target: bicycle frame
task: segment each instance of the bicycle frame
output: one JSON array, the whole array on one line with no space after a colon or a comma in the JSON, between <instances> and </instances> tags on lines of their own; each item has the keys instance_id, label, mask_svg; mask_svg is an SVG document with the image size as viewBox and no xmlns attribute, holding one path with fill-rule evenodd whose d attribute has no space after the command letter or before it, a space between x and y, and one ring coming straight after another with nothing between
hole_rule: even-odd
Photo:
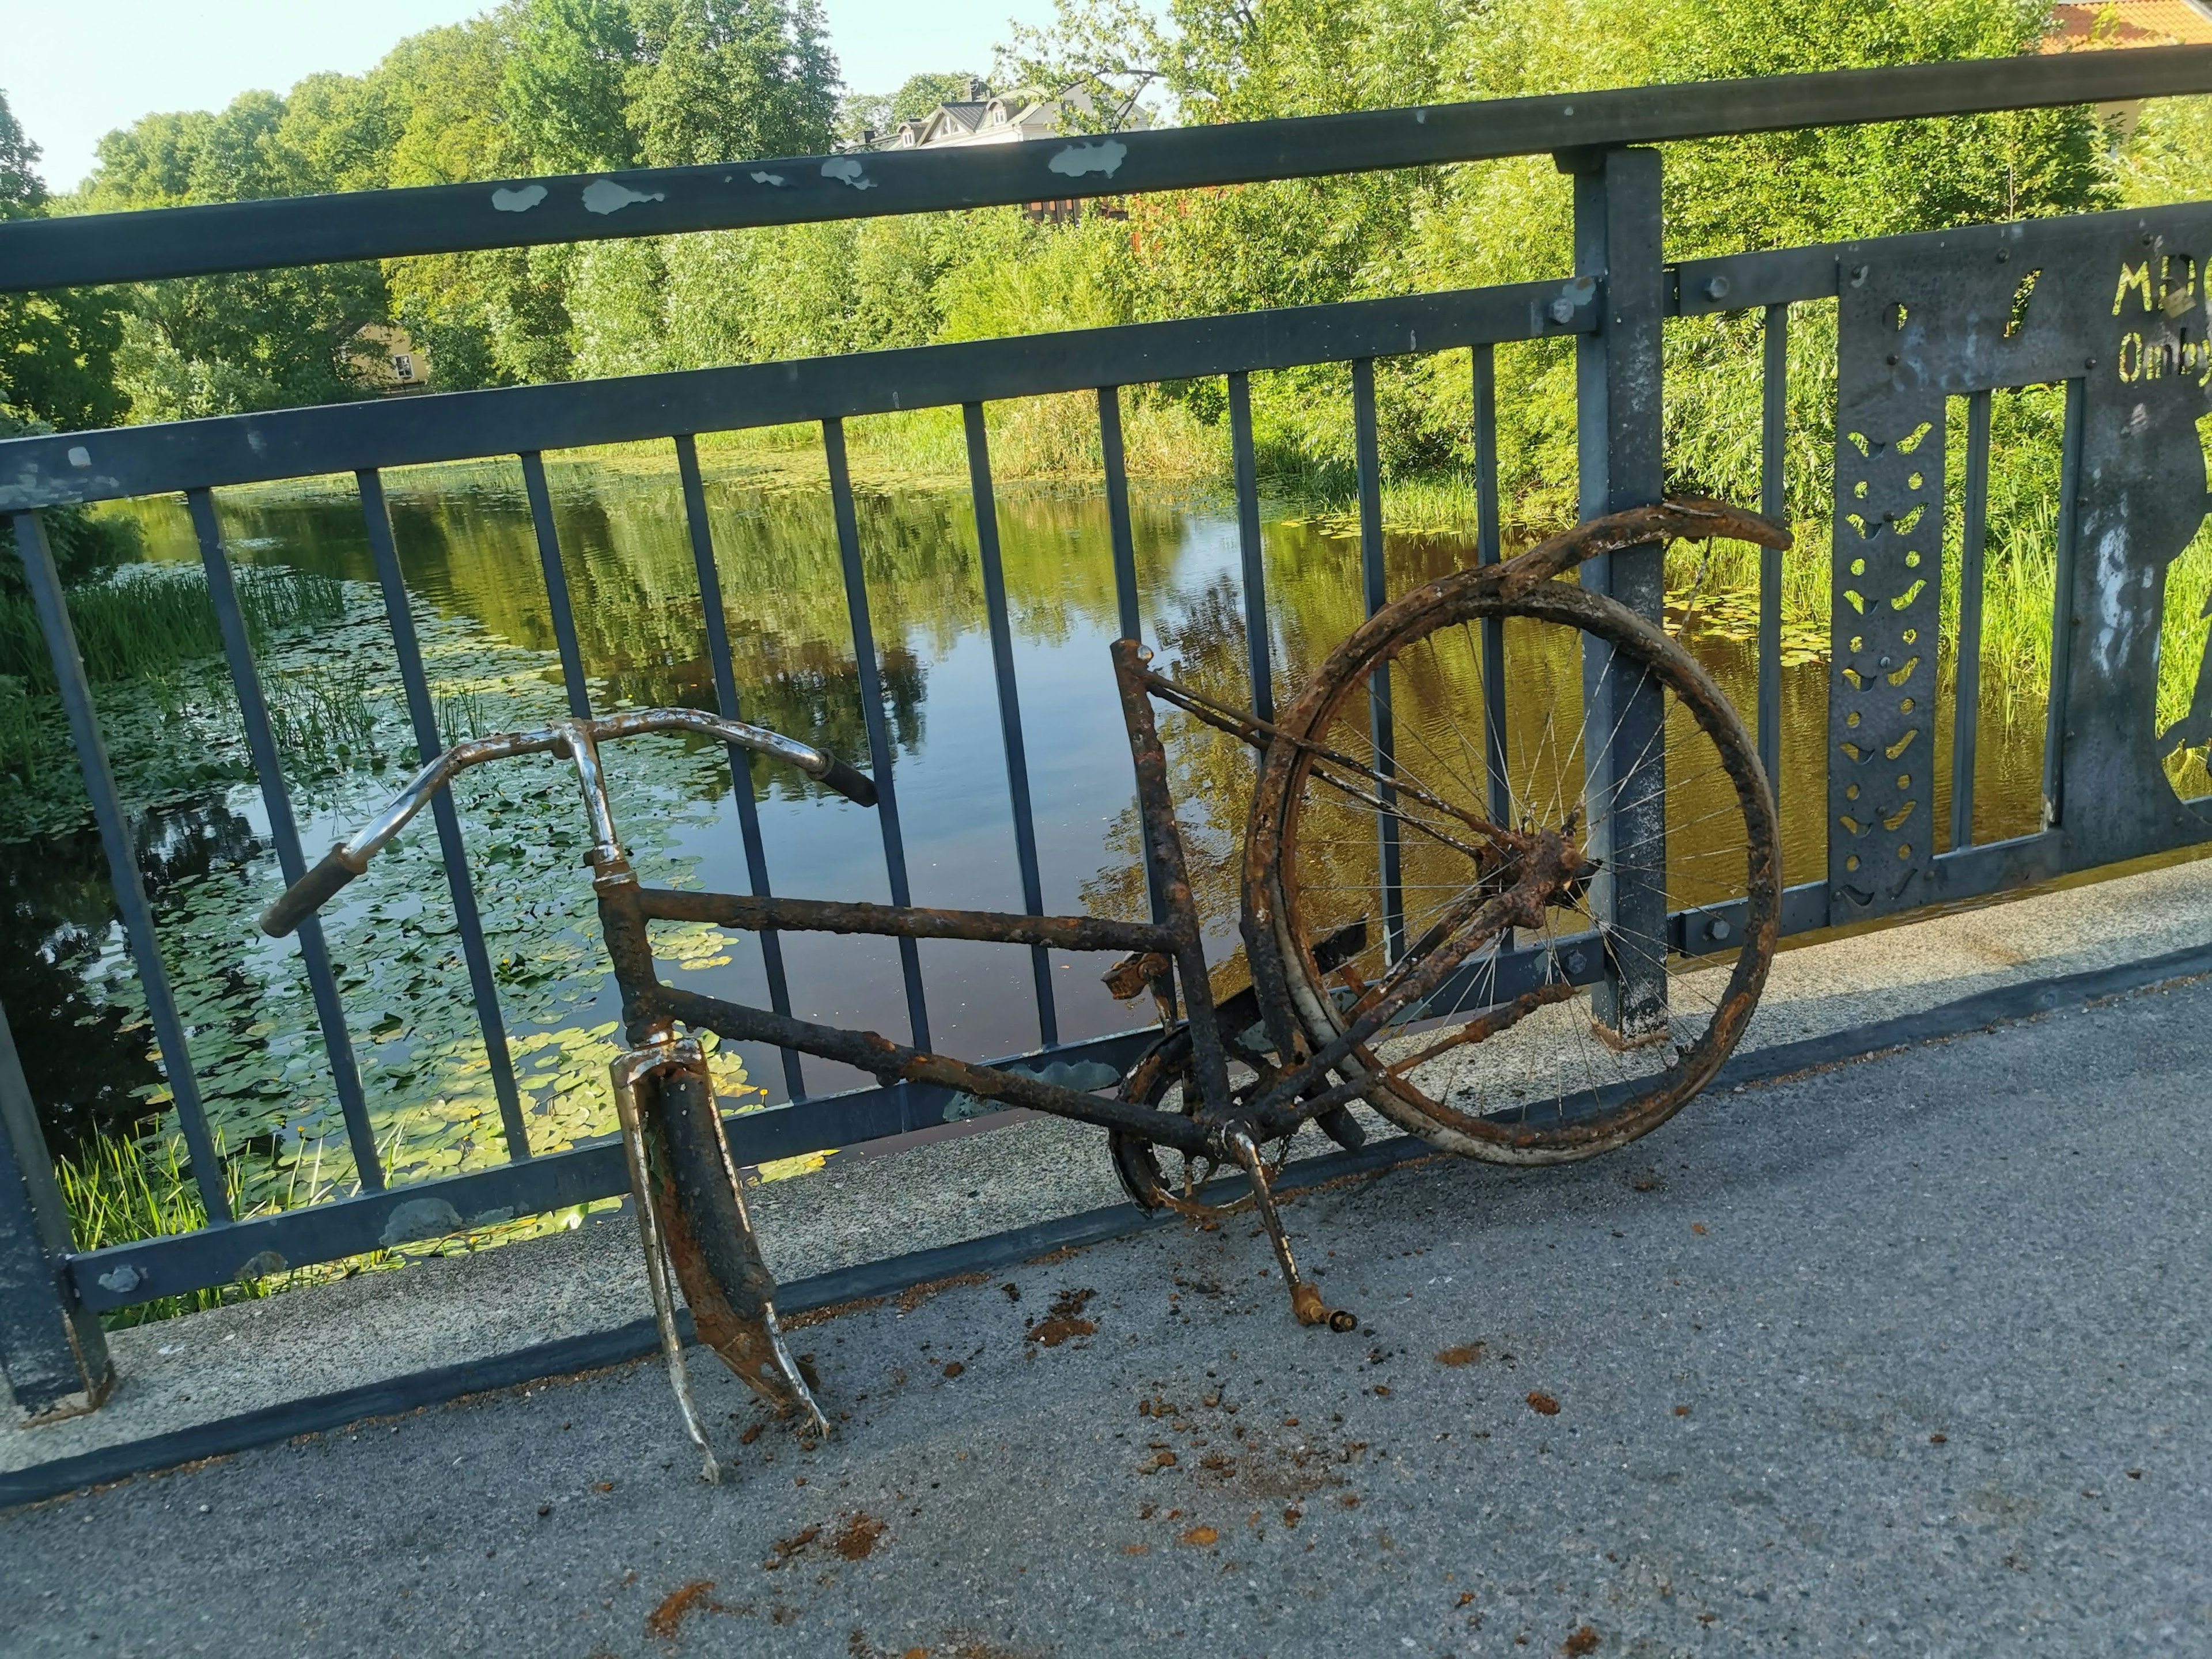
<instances>
[{"instance_id":1,"label":"bicycle frame","mask_svg":"<svg viewBox=\"0 0 2212 1659\"><path fill-rule=\"evenodd\" d=\"M1245 1172L1300 1322L1353 1329L1353 1316L1328 1309L1293 1261L1259 1149L1316 1120L1346 1146L1359 1137L1345 1108L1377 1085L1356 1068L1332 1082L1343 1061L1427 1000L1471 957L1512 927L1540 927L1548 905L1597 870L1572 841L1577 827L1516 830L1204 696L1152 672L1149 650L1125 637L1110 647L1134 769L1143 848L1157 910L1153 921L878 905L649 888L640 881L619 842L597 749L601 739L687 731L787 761L864 806L875 803L873 782L827 751L739 721L682 708L637 710L461 743L430 761L384 811L289 887L260 919L264 932L283 935L334 895L459 771L491 760L541 751L572 760L592 835L588 860L601 928L620 992L628 1048L611 1068L658 1326L684 1419L713 1480L720 1473L689 1389L676 1319L672 1269L705 1340L745 1382L786 1413L799 1410L817 1433L828 1426L776 1328L773 1280L761 1260L735 1170L730 1166L702 1049L680 1027L795 1050L854 1066L881 1081L927 1084L1082 1121ZM1371 806L1416 796L1448 822L1418 826L1489 869L1415 941L1396 941L1389 973L1358 993L1339 1035L1317 1047L1301 1033L1290 1010L1256 999L1274 1050L1240 1101L1205 960L1203 939L1152 703L1156 697L1261 750L1288 742L1311 752L1315 779ZM870 1031L824 1025L670 986L659 979L648 929L654 921L701 922L750 931L816 932L1126 953L1108 980L1125 998L1150 985L1166 1033L1187 1032L1190 1060L1184 1112L1084 1092L1024 1073L921 1050ZM1782 533L1723 504L1667 502L1589 522L1485 574L1504 592L1553 577L1594 552L1660 539L1688 526L1759 539ZM1480 1013L1395 1065L1398 1071L1499 1032L1574 988L1562 980ZM1243 929L1249 949L1272 948L1249 884ZM1509 886L1489 878L1510 865L1516 872Z\"/></svg>"},{"instance_id":2,"label":"bicycle frame","mask_svg":"<svg viewBox=\"0 0 2212 1659\"><path fill-rule=\"evenodd\" d=\"M594 804L593 889L633 1046L653 1043L676 1025L713 1030L726 1040L767 1042L841 1062L889 1082L922 1082L1129 1133L1191 1155L1234 1157L1227 1138L1239 1127L1258 1142L1279 1138L1355 1099L1365 1085L1328 1085L1331 1068L1443 982L1465 959L1508 927L1537 925L1545 897L1578 873L1571 848L1545 859L1543 840L1472 819L1474 831L1524 854L1524 873L1513 887L1471 906L1420 966L1374 1000L1342 1038L1288 1067L1263 1098L1240 1114L1232 1105L1228 1066L1152 699L1156 693L1226 729L1261 728L1251 717L1221 710L1144 667L1150 652L1125 639L1111 647L1134 767L1146 854L1158 874L1163 921L1142 924L1089 915L1048 916L650 889L639 882L612 834L611 816L594 770L584 788ZM902 1045L874 1032L820 1024L665 985L658 979L647 925L654 920L701 922L750 931L807 931L914 939L942 939L1165 958L1180 984L1182 1016L1191 1036L1200 1109L1190 1117L1079 1091L1037 1077ZM1171 987L1157 987L1163 1003L1173 1006Z\"/></svg>"}]
</instances>

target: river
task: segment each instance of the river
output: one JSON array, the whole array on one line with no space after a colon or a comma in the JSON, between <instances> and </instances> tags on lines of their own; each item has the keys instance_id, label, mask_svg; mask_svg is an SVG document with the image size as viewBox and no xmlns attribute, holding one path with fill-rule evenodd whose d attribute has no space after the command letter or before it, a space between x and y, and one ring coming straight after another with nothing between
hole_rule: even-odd
<instances>
[{"instance_id":1,"label":"river","mask_svg":"<svg viewBox=\"0 0 2212 1659\"><path fill-rule=\"evenodd\" d=\"M261 803L240 764L234 708L211 663L155 687L102 686L102 710L155 735L112 740L126 793L146 808L141 854L215 1121L246 1169L248 1201L286 1202L350 1187L350 1170L295 951L250 931L276 880ZM860 523L915 902L1020 908L1008 788L972 518L964 492L890 484L860 492ZM1137 905L1128 758L1106 650L1116 630L1105 500L1095 488L1006 487L999 509L1046 908ZM615 1011L592 934L574 791L550 761L522 761L474 775L459 793L534 1144L545 1150L608 1128L603 1075ZM505 1152L427 820L329 918L375 1124L398 1176L447 1173ZM271 642L263 667L287 731L310 857L397 785L413 757L350 483L225 495L222 522L239 562L314 573L343 585L343 617ZM0 845L9 905L0 988L51 1128L63 1146L118 1133L165 1103L91 830L80 823ZM561 706L554 639L519 466L489 463L389 477L395 533L448 735L546 716ZM867 763L857 682L826 493L730 468L707 492L744 714ZM628 456L550 465L556 519L594 707L714 701L676 474ZM1173 672L1235 697L1244 671L1240 562L1231 503L1209 493L1140 489L1133 506L1144 629ZM649 875L741 891L747 883L726 767L712 744L629 744L614 761L618 819ZM1270 506L1263 531L1278 686L1293 690L1360 617L1358 542L1346 525ZM888 899L877 817L763 763L751 779L775 890L803 896ZM1028 1050L1039 1035L1026 951L971 945L921 946L933 1044L976 1057ZM795 1012L907 1035L897 953L887 942L796 936L783 944ZM1820 876L1826 663L1809 639L1785 654L1781 781L1786 879ZM2040 693L1985 683L1975 836L1988 841L2038 826L2043 717ZM1169 726L1209 922L1225 951L1234 942L1231 884L1249 764L1204 759L1204 736ZM767 1000L757 942L690 929L660 940L680 983L749 1001ZM1752 708L1755 664L1740 611L1700 599L1685 629L1692 648L1742 709ZM1062 1039L1126 1027L1091 959L1054 958ZM1389 588L1401 593L1472 558L1463 538L1411 532L1387 539ZM150 563L197 564L181 504L137 503ZM228 759L198 786L132 782L139 756L183 745ZM772 1051L723 1053L721 1081L767 1103L788 1097L785 1070ZM866 1080L810 1060L804 1085L820 1094ZM1948 777L1949 701L1939 699L1936 778Z\"/></svg>"}]
</instances>

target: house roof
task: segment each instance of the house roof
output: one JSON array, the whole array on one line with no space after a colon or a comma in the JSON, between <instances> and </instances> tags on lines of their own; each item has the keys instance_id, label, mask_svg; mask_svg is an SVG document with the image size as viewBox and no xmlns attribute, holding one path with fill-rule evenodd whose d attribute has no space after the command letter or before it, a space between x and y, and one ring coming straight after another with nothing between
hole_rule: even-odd
<instances>
[{"instance_id":1,"label":"house roof","mask_svg":"<svg viewBox=\"0 0 2212 1659\"><path fill-rule=\"evenodd\" d=\"M2212 43L2212 4L2202 0L2062 0L2052 7L2053 26L2043 42L2045 52L2090 49Z\"/></svg>"}]
</instances>

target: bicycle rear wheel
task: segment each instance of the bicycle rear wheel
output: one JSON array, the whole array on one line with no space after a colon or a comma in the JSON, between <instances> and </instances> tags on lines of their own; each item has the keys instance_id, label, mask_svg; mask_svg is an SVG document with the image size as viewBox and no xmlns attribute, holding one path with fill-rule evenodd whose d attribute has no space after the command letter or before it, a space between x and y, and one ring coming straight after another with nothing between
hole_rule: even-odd
<instances>
[{"instance_id":1,"label":"bicycle rear wheel","mask_svg":"<svg viewBox=\"0 0 2212 1659\"><path fill-rule=\"evenodd\" d=\"M1486 572L1466 571L1386 606L1342 644L1279 723L1287 736L1269 748L1247 835L1245 907L1255 982L1316 1049L1339 1039L1372 990L1395 983L1451 941L1480 898L1514 884L1516 854L1470 826L1489 821L1518 832L1559 830L1599 858L1598 887L1561 890L1534 927L1485 945L1448 981L1449 994L1355 1048L1339 1069L1389 1119L1447 1150L1498 1162L1551 1164L1620 1146L1664 1121L1707 1081L1740 1037L1763 982L1778 931L1779 858L1771 795L1740 717L1696 660L1662 631L1607 597L1554 580L1503 599ZM1719 927L1700 921L1698 957L1605 920L1607 875L1662 881L1668 912L1723 904ZM1609 1024L1592 996L1612 963L1662 976L1657 1016ZM1483 629L1493 623L1512 670L1502 754L1486 755ZM1363 915L1382 920L1353 963L1324 972L1306 944ZM1656 687L1664 714L1632 756L1617 752L1629 685ZM1663 830L1634 798L1651 793L1656 763L1665 769ZM1593 790L1586 763L1595 755L1625 786ZM1376 775L1350 774L1316 750L1331 751ZM1507 1028L1486 1036L1478 1019L1486 1009Z\"/></svg>"}]
</instances>

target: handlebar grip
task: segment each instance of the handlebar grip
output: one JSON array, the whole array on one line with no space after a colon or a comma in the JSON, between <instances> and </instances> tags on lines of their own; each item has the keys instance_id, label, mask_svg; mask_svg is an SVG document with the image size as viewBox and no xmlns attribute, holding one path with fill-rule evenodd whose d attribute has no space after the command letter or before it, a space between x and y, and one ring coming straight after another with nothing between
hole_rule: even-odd
<instances>
[{"instance_id":1,"label":"handlebar grip","mask_svg":"<svg viewBox=\"0 0 2212 1659\"><path fill-rule=\"evenodd\" d=\"M864 807L873 807L878 802L878 793L871 777L832 754L828 769L819 780L851 801Z\"/></svg>"},{"instance_id":2,"label":"handlebar grip","mask_svg":"<svg viewBox=\"0 0 2212 1659\"><path fill-rule=\"evenodd\" d=\"M280 938L289 934L359 874L342 860L339 848L336 847L266 908L258 919L259 928L270 937Z\"/></svg>"}]
</instances>

